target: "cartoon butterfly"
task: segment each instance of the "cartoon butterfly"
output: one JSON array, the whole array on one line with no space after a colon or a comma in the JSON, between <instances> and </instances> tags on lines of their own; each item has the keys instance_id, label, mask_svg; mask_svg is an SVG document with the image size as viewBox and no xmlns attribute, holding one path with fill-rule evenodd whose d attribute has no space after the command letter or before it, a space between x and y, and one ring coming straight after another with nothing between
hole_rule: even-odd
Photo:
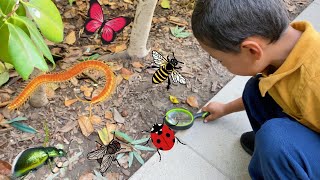
<instances>
[{"instance_id":1,"label":"cartoon butterfly","mask_svg":"<svg viewBox=\"0 0 320 180\"><path fill-rule=\"evenodd\" d=\"M131 18L127 17L122 17L122 16L109 20L104 20L104 16L103 11L101 6L97 0L90 0L90 7L88 13L88 18L85 23L84 28L85 33L89 35L94 34L97 29L99 34L102 33L101 35L103 44L108 44L112 42L115 38L116 34L122 31L126 25L127 26L131 21Z\"/></svg>"}]
</instances>

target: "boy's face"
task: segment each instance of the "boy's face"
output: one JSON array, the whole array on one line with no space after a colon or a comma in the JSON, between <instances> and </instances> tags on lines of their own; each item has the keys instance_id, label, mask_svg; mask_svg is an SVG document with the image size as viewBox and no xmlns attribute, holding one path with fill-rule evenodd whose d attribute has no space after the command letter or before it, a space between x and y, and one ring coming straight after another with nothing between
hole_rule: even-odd
<instances>
[{"instance_id":1,"label":"boy's face","mask_svg":"<svg viewBox=\"0 0 320 180\"><path fill-rule=\"evenodd\" d=\"M263 61L263 54L262 52L257 54L258 53L254 51L260 51L256 49L255 48L251 49L250 48L242 47L240 53L228 53L217 50L207 46L201 42L199 40L199 43L204 50L208 52L211 56L221 62L221 64L225 67L232 73L237 75L248 76L253 76L257 74L257 73L261 73L268 65L264 59Z\"/></svg>"}]
</instances>

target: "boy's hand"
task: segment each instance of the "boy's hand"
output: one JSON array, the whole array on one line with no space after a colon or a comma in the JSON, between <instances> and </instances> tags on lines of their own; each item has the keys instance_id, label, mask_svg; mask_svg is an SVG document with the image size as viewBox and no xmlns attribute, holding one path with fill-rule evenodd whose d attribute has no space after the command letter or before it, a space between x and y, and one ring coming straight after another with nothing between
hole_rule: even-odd
<instances>
[{"instance_id":1,"label":"boy's hand","mask_svg":"<svg viewBox=\"0 0 320 180\"><path fill-rule=\"evenodd\" d=\"M204 119L204 123L217 119L225 115L226 115L225 106L227 105L222 103L216 102L210 102L208 105L202 108L202 111L210 112L210 115Z\"/></svg>"}]
</instances>

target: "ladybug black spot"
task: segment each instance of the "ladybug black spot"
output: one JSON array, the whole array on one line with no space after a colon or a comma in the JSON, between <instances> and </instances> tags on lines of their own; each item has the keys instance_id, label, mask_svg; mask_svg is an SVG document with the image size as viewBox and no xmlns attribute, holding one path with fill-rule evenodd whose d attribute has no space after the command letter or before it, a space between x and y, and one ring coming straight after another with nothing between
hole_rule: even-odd
<instances>
[{"instance_id":1,"label":"ladybug black spot","mask_svg":"<svg viewBox=\"0 0 320 180\"><path fill-rule=\"evenodd\" d=\"M170 134L168 133L166 133L166 137L170 137Z\"/></svg>"},{"instance_id":2,"label":"ladybug black spot","mask_svg":"<svg viewBox=\"0 0 320 180\"><path fill-rule=\"evenodd\" d=\"M160 144L161 140L159 139L157 139L157 143Z\"/></svg>"},{"instance_id":3,"label":"ladybug black spot","mask_svg":"<svg viewBox=\"0 0 320 180\"><path fill-rule=\"evenodd\" d=\"M164 149L160 147L159 149L162 150Z\"/></svg>"}]
</instances>

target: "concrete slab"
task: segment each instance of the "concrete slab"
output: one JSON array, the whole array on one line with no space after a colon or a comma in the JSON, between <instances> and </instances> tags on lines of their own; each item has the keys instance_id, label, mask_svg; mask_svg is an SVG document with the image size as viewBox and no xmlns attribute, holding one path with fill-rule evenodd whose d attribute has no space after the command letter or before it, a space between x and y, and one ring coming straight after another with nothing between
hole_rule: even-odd
<instances>
[{"instance_id":1,"label":"concrete slab","mask_svg":"<svg viewBox=\"0 0 320 180\"><path fill-rule=\"evenodd\" d=\"M212 166L204 159L187 146L178 143L169 151L160 151L161 155L161 162L159 162L159 156L157 153L148 160L147 164L142 166L136 173L131 176L130 180L174 180L181 179L186 180L190 179L195 180L210 180L214 179L221 180L229 179Z\"/></svg>"},{"instance_id":2,"label":"concrete slab","mask_svg":"<svg viewBox=\"0 0 320 180\"><path fill-rule=\"evenodd\" d=\"M301 13L300 14L294 21L298 21L305 20L310 21L317 30L320 31L320 12L319 14L320 8L320 0L316 0L311 4Z\"/></svg>"}]
</instances>

